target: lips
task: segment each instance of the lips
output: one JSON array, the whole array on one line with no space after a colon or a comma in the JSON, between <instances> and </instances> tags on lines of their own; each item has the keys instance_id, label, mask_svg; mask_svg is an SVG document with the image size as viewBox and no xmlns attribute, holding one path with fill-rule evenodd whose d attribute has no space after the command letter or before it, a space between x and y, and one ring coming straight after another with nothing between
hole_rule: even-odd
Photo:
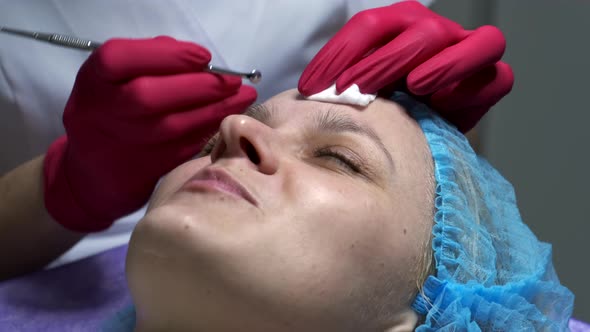
<instances>
[{"instance_id":1,"label":"lips","mask_svg":"<svg viewBox=\"0 0 590 332\"><path fill-rule=\"evenodd\" d=\"M182 188L188 190L211 190L223 192L231 195L237 197L244 199L253 205L258 206L257 202L248 190L247 190L227 172L222 169L217 169L205 168L200 171L185 183Z\"/></svg>"}]
</instances>

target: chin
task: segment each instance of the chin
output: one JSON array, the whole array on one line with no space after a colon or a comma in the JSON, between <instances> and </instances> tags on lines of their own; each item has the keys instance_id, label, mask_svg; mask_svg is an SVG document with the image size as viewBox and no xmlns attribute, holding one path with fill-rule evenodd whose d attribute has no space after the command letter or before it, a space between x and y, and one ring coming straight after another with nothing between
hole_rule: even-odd
<instances>
[{"instance_id":1,"label":"chin","mask_svg":"<svg viewBox=\"0 0 590 332\"><path fill-rule=\"evenodd\" d=\"M231 257L243 253L258 236L259 231L264 227L260 220L259 211L255 208L243 203L228 199L220 195L208 194L197 199L193 196L188 194L182 194L167 201L160 205L151 208L137 225L130 240L129 251L137 253L137 259L159 261L167 259L213 263L221 257ZM160 262L165 265L169 263Z\"/></svg>"}]
</instances>

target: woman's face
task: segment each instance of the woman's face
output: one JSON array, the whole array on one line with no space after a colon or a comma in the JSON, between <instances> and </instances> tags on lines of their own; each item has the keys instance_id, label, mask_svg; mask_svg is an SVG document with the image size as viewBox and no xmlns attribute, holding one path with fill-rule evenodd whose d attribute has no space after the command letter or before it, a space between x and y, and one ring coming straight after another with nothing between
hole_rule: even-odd
<instances>
[{"instance_id":1,"label":"woman's face","mask_svg":"<svg viewBox=\"0 0 590 332\"><path fill-rule=\"evenodd\" d=\"M127 266L129 285L136 305L138 326L187 327L200 331L361 331L382 330L416 319L409 307L416 290L416 280L432 227L433 196L432 163L425 139L418 125L395 103L379 99L366 108L307 101L299 98L295 89L274 97L247 115L235 115L224 118L212 154L185 163L166 176L154 194L147 213L135 230L130 243Z\"/></svg>"}]
</instances>

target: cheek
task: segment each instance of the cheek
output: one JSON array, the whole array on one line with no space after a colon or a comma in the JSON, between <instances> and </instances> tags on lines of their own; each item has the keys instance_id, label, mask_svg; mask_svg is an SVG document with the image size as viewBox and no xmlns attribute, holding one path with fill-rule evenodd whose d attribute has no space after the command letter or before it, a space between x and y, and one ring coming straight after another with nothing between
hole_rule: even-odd
<instances>
[{"instance_id":1,"label":"cheek","mask_svg":"<svg viewBox=\"0 0 590 332\"><path fill-rule=\"evenodd\" d=\"M413 265L415 265L415 244L411 236L411 220L402 213L394 213L399 209L388 194L362 186L348 184L345 179L329 185L316 177L313 186L303 183L298 186L299 199L296 205L298 209L292 218L287 218L288 224L281 223L273 233L282 240L274 248L274 254L283 260L290 262L285 280L290 289L298 289L307 294L306 305L323 305L341 313L352 313L358 311L356 305L366 304L367 299L383 296L387 294L399 294L399 303L390 303L395 307L405 305L404 301L413 291Z\"/></svg>"},{"instance_id":2,"label":"cheek","mask_svg":"<svg viewBox=\"0 0 590 332\"><path fill-rule=\"evenodd\" d=\"M285 232L288 228L290 234L284 234L288 238L295 239L292 243L299 246L298 250L316 264L330 267L333 273L357 273L359 265L372 264L387 252L391 251L391 235L384 236L393 232L392 223L397 222L392 219L391 208L386 194L370 187L345 178L333 179L324 179L315 176L315 181L310 184L300 180L293 183L296 198L292 222L281 230Z\"/></svg>"},{"instance_id":3,"label":"cheek","mask_svg":"<svg viewBox=\"0 0 590 332\"><path fill-rule=\"evenodd\" d=\"M297 211L291 223L281 230L285 232L287 228L291 233L284 236L298 239L294 242L309 260L320 265L328 266L334 274L339 273L369 278L376 273L383 274L387 271L393 271L397 274L404 274L415 262L423 234L415 210L408 207L409 203L379 189L343 178L335 180L324 180L320 177L316 177L312 185L302 180L292 182L298 197Z\"/></svg>"}]
</instances>

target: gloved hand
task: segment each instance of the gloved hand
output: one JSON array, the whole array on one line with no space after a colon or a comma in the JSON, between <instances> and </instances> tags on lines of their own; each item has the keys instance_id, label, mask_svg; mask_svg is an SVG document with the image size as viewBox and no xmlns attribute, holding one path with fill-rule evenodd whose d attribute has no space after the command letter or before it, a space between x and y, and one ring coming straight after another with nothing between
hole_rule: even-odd
<instances>
[{"instance_id":1,"label":"gloved hand","mask_svg":"<svg viewBox=\"0 0 590 332\"><path fill-rule=\"evenodd\" d=\"M472 31L465 30L458 24L434 13L417 1L405 1L385 7L366 10L355 15L320 51L308 65L300 78L298 87L301 94L308 96L322 91L335 83L339 94L355 82L363 93L376 93L383 89L405 88L416 97L429 105L464 132L472 128L487 111L512 89L514 75L509 65L500 61L505 49L505 40L502 33L494 26L484 26Z\"/></svg>"},{"instance_id":2,"label":"gloved hand","mask_svg":"<svg viewBox=\"0 0 590 332\"><path fill-rule=\"evenodd\" d=\"M53 218L68 229L84 232L98 231L109 227L115 219L133 211L146 203L159 178L180 164L198 153L207 135L212 134L226 115L241 112L255 100L257 95L253 88L242 85L241 78L214 74L202 71L212 58L208 50L196 44L178 41L168 37L138 40L116 39L108 41L93 53L81 67L63 115L66 135L55 141L46 153L44 165L45 206Z\"/></svg>"}]
</instances>

